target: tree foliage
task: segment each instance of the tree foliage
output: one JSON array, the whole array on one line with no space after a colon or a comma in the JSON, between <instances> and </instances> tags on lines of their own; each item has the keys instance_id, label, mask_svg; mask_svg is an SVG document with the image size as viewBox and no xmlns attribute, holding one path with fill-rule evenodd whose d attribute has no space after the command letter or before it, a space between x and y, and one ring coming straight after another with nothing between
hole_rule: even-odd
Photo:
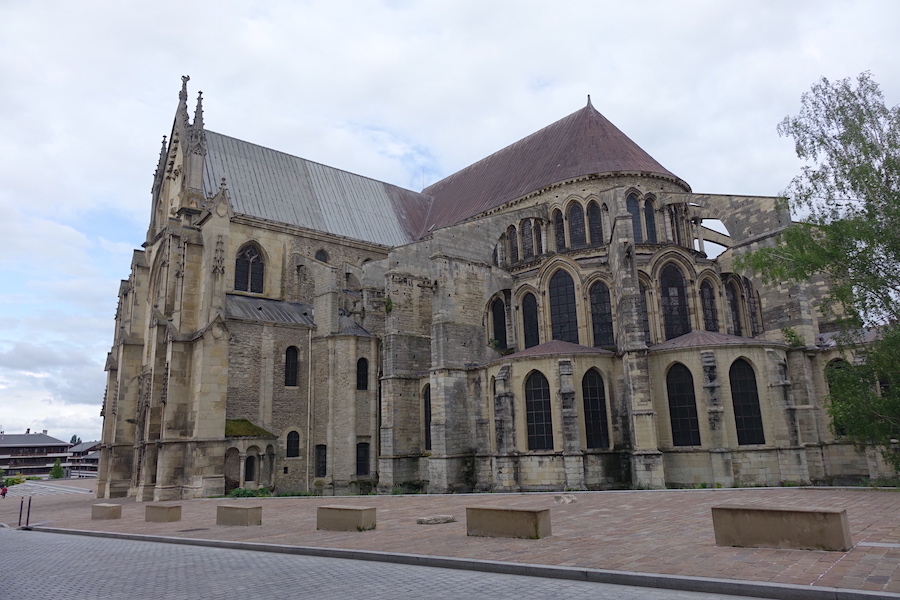
<instances>
[{"instance_id":1,"label":"tree foliage","mask_svg":"<svg viewBox=\"0 0 900 600\"><path fill-rule=\"evenodd\" d=\"M780 281L804 281L816 275L825 275L831 287L823 309L837 320L842 329L841 348L853 351L855 359L828 371L831 414L836 432L861 445L878 444L885 447L900 434L900 282L900 107L888 108L878 85L866 71L856 78L831 82L823 78L802 96L800 114L784 118L777 129L780 135L794 138L797 155L808 163L784 192L785 200L801 221L783 232L774 246L758 250L741 261L768 280ZM879 333L861 345L859 331L864 327ZM885 451L885 458L900 469L900 461L895 453Z\"/></svg>"},{"instance_id":2,"label":"tree foliage","mask_svg":"<svg viewBox=\"0 0 900 600\"><path fill-rule=\"evenodd\" d=\"M73 435L70 440L70 444L73 445L81 444L82 442L81 438L76 435Z\"/></svg>"},{"instance_id":3,"label":"tree foliage","mask_svg":"<svg viewBox=\"0 0 900 600\"><path fill-rule=\"evenodd\" d=\"M61 463L59 458L57 458L48 476L52 479L59 479L64 477L65 475L64 469L62 468Z\"/></svg>"}]
</instances>

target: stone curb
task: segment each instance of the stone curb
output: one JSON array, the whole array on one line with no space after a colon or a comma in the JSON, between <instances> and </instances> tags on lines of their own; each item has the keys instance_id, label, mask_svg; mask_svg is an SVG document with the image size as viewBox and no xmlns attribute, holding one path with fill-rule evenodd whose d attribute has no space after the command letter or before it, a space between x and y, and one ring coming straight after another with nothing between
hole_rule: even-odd
<instances>
[{"instance_id":1,"label":"stone curb","mask_svg":"<svg viewBox=\"0 0 900 600\"><path fill-rule=\"evenodd\" d=\"M384 552L244 542L82 530L37 526L20 529L43 532L187 545L356 560L361 560L515 575L573 580L641 587L733 595L782 600L849 600L900 599L900 594L837 588L670 575L557 566Z\"/></svg>"}]
</instances>

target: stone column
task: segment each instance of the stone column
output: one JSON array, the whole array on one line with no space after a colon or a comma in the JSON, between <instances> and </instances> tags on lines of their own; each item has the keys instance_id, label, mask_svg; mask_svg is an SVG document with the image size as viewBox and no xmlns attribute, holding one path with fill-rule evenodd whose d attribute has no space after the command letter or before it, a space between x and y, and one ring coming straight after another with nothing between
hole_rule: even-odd
<instances>
[{"instance_id":1,"label":"stone column","mask_svg":"<svg viewBox=\"0 0 900 600\"><path fill-rule=\"evenodd\" d=\"M724 410L720 397L720 386L715 355L712 351L701 351L701 362L703 369L703 385L710 436L708 443L712 448L710 452L711 470L714 484L720 484L724 487L730 487L734 481L730 450L727 448L724 419Z\"/></svg>"},{"instance_id":2,"label":"stone column","mask_svg":"<svg viewBox=\"0 0 900 600\"><path fill-rule=\"evenodd\" d=\"M520 491L518 455L516 440L515 415L515 396L510 388L511 364L504 364L495 378L494 403L494 420L496 451L493 463L493 473L494 489L501 491Z\"/></svg>"},{"instance_id":3,"label":"stone column","mask_svg":"<svg viewBox=\"0 0 900 600\"><path fill-rule=\"evenodd\" d=\"M245 478L246 470L245 472L246 464L246 460L247 456L246 452L240 452L239 456L240 460L240 480L239 487L243 488L246 482Z\"/></svg>"},{"instance_id":4,"label":"stone column","mask_svg":"<svg viewBox=\"0 0 900 600\"><path fill-rule=\"evenodd\" d=\"M581 449L578 413L575 403L575 390L572 363L570 359L562 359L557 362L560 386L559 391L562 411L563 453L567 489L585 490L583 453Z\"/></svg>"}]
</instances>

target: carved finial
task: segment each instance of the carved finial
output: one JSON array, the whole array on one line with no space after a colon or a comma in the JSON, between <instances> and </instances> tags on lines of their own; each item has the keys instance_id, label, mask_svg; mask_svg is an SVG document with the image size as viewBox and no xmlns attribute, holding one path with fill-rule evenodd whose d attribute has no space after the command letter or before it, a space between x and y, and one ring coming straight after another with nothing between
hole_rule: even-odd
<instances>
[{"instance_id":1,"label":"carved finial","mask_svg":"<svg viewBox=\"0 0 900 600\"><path fill-rule=\"evenodd\" d=\"M587 97L587 106L593 108L592 106L590 94L588 94Z\"/></svg>"},{"instance_id":2,"label":"carved finial","mask_svg":"<svg viewBox=\"0 0 900 600\"><path fill-rule=\"evenodd\" d=\"M181 77L182 82L182 86L181 91L179 95L180 100L185 103L187 102L187 84L191 78L186 75Z\"/></svg>"},{"instance_id":3,"label":"carved finial","mask_svg":"<svg viewBox=\"0 0 900 600\"><path fill-rule=\"evenodd\" d=\"M220 184L220 189L224 189L227 187L226 184L226 178L222 176Z\"/></svg>"},{"instance_id":4,"label":"carved finial","mask_svg":"<svg viewBox=\"0 0 900 600\"><path fill-rule=\"evenodd\" d=\"M204 125L203 122L202 94L202 91L198 93L197 103L194 116L193 127L202 129Z\"/></svg>"},{"instance_id":5,"label":"carved finial","mask_svg":"<svg viewBox=\"0 0 900 600\"><path fill-rule=\"evenodd\" d=\"M160 159L163 160L167 152L167 136L163 135L162 140L161 146Z\"/></svg>"}]
</instances>

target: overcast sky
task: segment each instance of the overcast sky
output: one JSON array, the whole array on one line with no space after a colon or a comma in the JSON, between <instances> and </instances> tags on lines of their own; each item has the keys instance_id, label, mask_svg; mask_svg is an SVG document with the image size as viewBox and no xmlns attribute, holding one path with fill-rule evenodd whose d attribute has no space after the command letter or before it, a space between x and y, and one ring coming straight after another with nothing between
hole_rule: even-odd
<instances>
[{"instance_id":1,"label":"overcast sky","mask_svg":"<svg viewBox=\"0 0 900 600\"><path fill-rule=\"evenodd\" d=\"M425 186L583 107L589 93L594 106L669 170L688 182L695 192L777 195L800 169L790 140L777 137L776 123L799 110L800 96L819 78L839 79L870 70L891 105L900 103L900 2L650 0L625 2L546 0L363 1L93 1L0 0L0 429L10 433L48 429L50 435L67 441L74 433L86 440L100 438L105 356L111 345L119 280L127 278L132 253L144 241L150 213L150 189L163 135L170 134L182 75L189 75L190 108L202 89L207 129L419 191Z\"/></svg>"}]
</instances>

